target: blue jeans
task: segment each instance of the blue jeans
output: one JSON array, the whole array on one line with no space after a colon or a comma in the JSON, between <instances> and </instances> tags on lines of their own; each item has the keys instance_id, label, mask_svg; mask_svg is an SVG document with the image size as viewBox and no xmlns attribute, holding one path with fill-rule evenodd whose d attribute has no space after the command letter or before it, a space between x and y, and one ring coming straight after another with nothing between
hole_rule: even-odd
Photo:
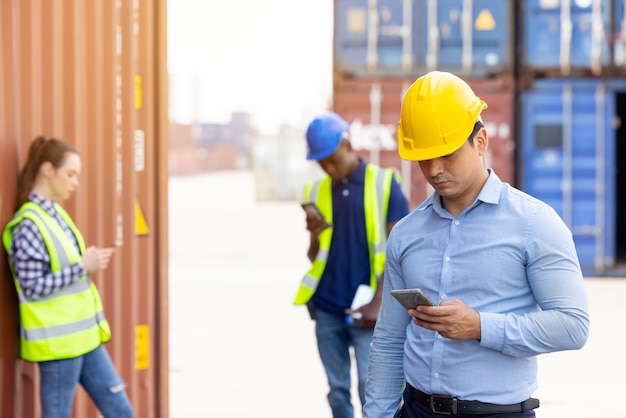
<instances>
[{"instance_id":1,"label":"blue jeans","mask_svg":"<svg viewBox=\"0 0 626 418\"><path fill-rule=\"evenodd\" d=\"M351 363L350 346L353 347L356 360L358 380L358 390L362 408L365 398L365 388L373 329L360 328L355 325L346 325L345 315L337 315L317 309L315 311L317 345L322 363L326 373L330 390L327 396L334 418L354 418L354 410L351 401Z\"/></svg>"},{"instance_id":2,"label":"blue jeans","mask_svg":"<svg viewBox=\"0 0 626 418\"><path fill-rule=\"evenodd\" d=\"M70 418L72 411L72 406L75 395L77 383L80 383L105 418L132 418L133 410L125 390L125 384L118 375L107 351L103 344L96 349L79 357L69 359L48 361L38 363L41 380L40 385L40 398L42 410L42 418Z\"/></svg>"}]
</instances>

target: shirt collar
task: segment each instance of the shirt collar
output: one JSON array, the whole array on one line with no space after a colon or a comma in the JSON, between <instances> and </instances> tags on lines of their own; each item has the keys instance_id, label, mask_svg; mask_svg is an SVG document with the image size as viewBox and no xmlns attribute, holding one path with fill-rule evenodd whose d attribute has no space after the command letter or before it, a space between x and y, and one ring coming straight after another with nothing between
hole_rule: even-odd
<instances>
[{"instance_id":1,"label":"shirt collar","mask_svg":"<svg viewBox=\"0 0 626 418\"><path fill-rule=\"evenodd\" d=\"M482 202L492 204L498 204L501 193L502 186L502 182L494 171L490 168L488 169L489 175L475 202L470 207L474 207L478 202ZM416 210L424 210L431 206L433 206L438 212L442 210L440 196L435 192L431 197L418 206Z\"/></svg>"},{"instance_id":2,"label":"shirt collar","mask_svg":"<svg viewBox=\"0 0 626 418\"><path fill-rule=\"evenodd\" d=\"M501 193L502 186L502 182L496 174L492 169L488 169L489 175L487 180L476 199L486 203L494 204L498 204Z\"/></svg>"},{"instance_id":3,"label":"shirt collar","mask_svg":"<svg viewBox=\"0 0 626 418\"><path fill-rule=\"evenodd\" d=\"M55 204L53 201L46 199L41 195L36 193L29 193L29 200L37 204L45 210L50 216L55 216L57 212L55 208Z\"/></svg>"},{"instance_id":4,"label":"shirt collar","mask_svg":"<svg viewBox=\"0 0 626 418\"><path fill-rule=\"evenodd\" d=\"M358 184L364 184L366 162L359 156L359 165L356 170L347 176L343 179L339 181L333 180L333 186L347 183Z\"/></svg>"}]
</instances>

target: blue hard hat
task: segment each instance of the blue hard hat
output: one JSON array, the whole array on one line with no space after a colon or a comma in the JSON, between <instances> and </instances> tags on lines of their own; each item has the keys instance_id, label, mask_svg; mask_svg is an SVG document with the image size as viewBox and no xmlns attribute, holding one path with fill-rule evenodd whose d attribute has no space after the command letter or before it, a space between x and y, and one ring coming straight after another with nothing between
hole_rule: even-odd
<instances>
[{"instance_id":1,"label":"blue hard hat","mask_svg":"<svg viewBox=\"0 0 626 418\"><path fill-rule=\"evenodd\" d=\"M320 160L328 157L334 153L341 141L344 132L348 131L350 124L335 113L329 111L317 116L309 125L306 134L308 147L307 160Z\"/></svg>"}]
</instances>

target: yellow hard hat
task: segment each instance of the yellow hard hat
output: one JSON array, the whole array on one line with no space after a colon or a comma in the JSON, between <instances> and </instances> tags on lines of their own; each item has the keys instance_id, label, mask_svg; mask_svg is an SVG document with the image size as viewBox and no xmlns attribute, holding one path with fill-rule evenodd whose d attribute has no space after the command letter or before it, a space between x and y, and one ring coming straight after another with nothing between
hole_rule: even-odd
<instances>
[{"instance_id":1,"label":"yellow hard hat","mask_svg":"<svg viewBox=\"0 0 626 418\"><path fill-rule=\"evenodd\" d=\"M400 157L407 160L422 161L441 157L452 153L461 147L471 134L482 110L487 108L487 104L479 98L475 94L468 84L457 76L446 72L432 71L416 80L408 89L404 97L401 109L401 117L398 128L398 145Z\"/></svg>"}]
</instances>

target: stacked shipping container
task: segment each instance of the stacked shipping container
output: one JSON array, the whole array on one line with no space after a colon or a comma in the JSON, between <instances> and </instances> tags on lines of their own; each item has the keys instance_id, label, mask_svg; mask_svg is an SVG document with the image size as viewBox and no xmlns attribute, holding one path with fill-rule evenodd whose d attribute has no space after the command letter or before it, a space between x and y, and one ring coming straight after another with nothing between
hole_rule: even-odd
<instances>
[{"instance_id":1,"label":"stacked shipping container","mask_svg":"<svg viewBox=\"0 0 626 418\"><path fill-rule=\"evenodd\" d=\"M624 172L625 148L621 143L626 139L620 124L626 115L625 102L626 82L624 78L626 38L624 34L626 19L623 0L588 0L562 1L528 0L520 2L520 39L523 45L519 67L520 92L519 107L520 123L520 186L529 193L551 204L572 230L583 270L588 274L605 275L624 275L620 268L626 260L626 201L618 191L626 187Z\"/></svg>"},{"instance_id":2,"label":"stacked shipping container","mask_svg":"<svg viewBox=\"0 0 626 418\"><path fill-rule=\"evenodd\" d=\"M433 69L449 71L464 77L489 105L483 116L491 139L489 161L504 181L514 184L514 113L515 87L513 72L513 14L514 3L506 0L481 0L465 2L459 0L427 1L380 0L376 1L341 0L335 2L333 109L352 122L353 144L366 159L397 170L404 180L403 186L413 208L429 194L429 189L416 163L401 160L397 154L396 131L402 97L405 91L417 77Z\"/></svg>"},{"instance_id":3,"label":"stacked shipping container","mask_svg":"<svg viewBox=\"0 0 626 418\"><path fill-rule=\"evenodd\" d=\"M626 24L624 0L438 0L335 0L333 109L351 121L354 144L366 159L397 169L406 180L403 185L413 208L430 192L417 165L398 158L395 132L404 91L415 79L431 70L450 71L464 78L489 106L483 115L489 134L491 153L487 162L502 179L550 203L568 223L574 235L582 266L586 274L616 274L619 262L626 257L626 243L619 239L626 231L626 221L618 215L626 212L626 202L615 192L624 186L626 174L619 174L618 165L626 152L618 139L625 131L618 129L624 110L623 78L626 62L624 28Z\"/></svg>"}]
</instances>

